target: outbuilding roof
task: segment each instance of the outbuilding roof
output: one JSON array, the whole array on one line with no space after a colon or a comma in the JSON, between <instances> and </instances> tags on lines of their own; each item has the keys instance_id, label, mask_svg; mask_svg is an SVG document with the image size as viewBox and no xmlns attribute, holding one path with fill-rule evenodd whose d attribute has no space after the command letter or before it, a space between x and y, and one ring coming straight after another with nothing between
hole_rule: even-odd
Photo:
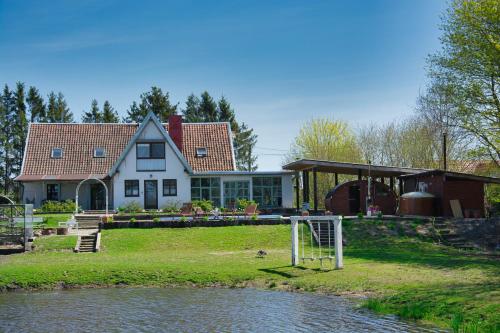
<instances>
[{"instance_id":1,"label":"outbuilding roof","mask_svg":"<svg viewBox=\"0 0 500 333\"><path fill-rule=\"evenodd\" d=\"M436 169L434 170L430 170L423 172L415 174L407 175L403 175L398 178L404 179L424 177L431 176L443 176L451 180L468 180L481 182L486 183L493 183L500 184L500 178L496 177L484 176L455 172Z\"/></svg>"},{"instance_id":2,"label":"outbuilding roof","mask_svg":"<svg viewBox=\"0 0 500 333\"><path fill-rule=\"evenodd\" d=\"M15 179L19 181L30 181L54 179L59 180L78 180L90 177L105 178L123 151L138 129L139 124L124 124L48 123L31 123L29 129L25 153L21 175ZM194 172L221 171L231 171L236 169L233 156L231 131L227 123L182 123L183 133L183 145L182 154ZM206 157L200 158L196 157L196 147L206 147L208 153ZM52 148L62 148L62 158L51 158ZM94 157L94 148L104 148L106 157ZM163 124L164 128L168 131L168 124Z\"/></svg>"}]
</instances>

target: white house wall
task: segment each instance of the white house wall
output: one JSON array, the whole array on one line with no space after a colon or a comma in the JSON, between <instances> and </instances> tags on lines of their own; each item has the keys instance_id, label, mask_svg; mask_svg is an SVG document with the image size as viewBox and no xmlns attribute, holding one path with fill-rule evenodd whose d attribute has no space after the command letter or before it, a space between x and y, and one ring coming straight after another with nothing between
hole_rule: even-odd
<instances>
[{"instance_id":1,"label":"white house wall","mask_svg":"<svg viewBox=\"0 0 500 333\"><path fill-rule=\"evenodd\" d=\"M138 202L142 207L144 204L144 180L157 180L158 190L158 208L162 208L168 205L175 205L179 206L183 203L191 201L191 188L189 175L185 171L184 166L168 143L165 143L165 171L136 171L136 149L135 145L128 153L118 168L118 172L114 175L113 180L114 207L117 208L125 205L133 201ZM139 140L154 140L165 139L151 120L142 133ZM177 196L163 196L163 179L177 179ZM139 197L125 197L125 180L139 180Z\"/></svg>"}]
</instances>

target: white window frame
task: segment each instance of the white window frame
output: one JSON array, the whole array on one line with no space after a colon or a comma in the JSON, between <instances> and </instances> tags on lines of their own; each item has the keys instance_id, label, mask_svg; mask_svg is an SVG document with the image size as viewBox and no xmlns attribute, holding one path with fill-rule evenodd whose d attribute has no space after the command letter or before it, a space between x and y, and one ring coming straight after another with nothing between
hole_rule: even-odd
<instances>
[{"instance_id":1,"label":"white window frame","mask_svg":"<svg viewBox=\"0 0 500 333\"><path fill-rule=\"evenodd\" d=\"M196 157L201 157L201 158L209 156L208 155L208 151L206 147L197 147L196 150Z\"/></svg>"},{"instance_id":2,"label":"white window frame","mask_svg":"<svg viewBox=\"0 0 500 333\"><path fill-rule=\"evenodd\" d=\"M96 158L105 158L106 156L106 152L105 148L101 147L96 147L98 148L94 148L94 150L93 157ZM102 155L98 155L97 152L98 150L102 150Z\"/></svg>"},{"instance_id":3,"label":"white window frame","mask_svg":"<svg viewBox=\"0 0 500 333\"><path fill-rule=\"evenodd\" d=\"M61 159L63 156L63 150L62 148L54 147L53 149L52 147L51 154L51 158L56 159ZM57 156L53 153L57 150L60 150L60 156Z\"/></svg>"}]
</instances>

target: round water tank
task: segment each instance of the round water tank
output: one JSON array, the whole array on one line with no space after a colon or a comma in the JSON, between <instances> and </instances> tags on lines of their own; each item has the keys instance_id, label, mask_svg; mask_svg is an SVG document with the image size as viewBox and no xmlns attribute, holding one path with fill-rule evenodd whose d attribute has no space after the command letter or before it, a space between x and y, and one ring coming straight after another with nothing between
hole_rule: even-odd
<instances>
[{"instance_id":1,"label":"round water tank","mask_svg":"<svg viewBox=\"0 0 500 333\"><path fill-rule=\"evenodd\" d=\"M400 209L399 211L401 215L412 215L427 216L431 216L435 215L435 196L429 193L425 192L410 192L403 194L400 198Z\"/></svg>"}]
</instances>

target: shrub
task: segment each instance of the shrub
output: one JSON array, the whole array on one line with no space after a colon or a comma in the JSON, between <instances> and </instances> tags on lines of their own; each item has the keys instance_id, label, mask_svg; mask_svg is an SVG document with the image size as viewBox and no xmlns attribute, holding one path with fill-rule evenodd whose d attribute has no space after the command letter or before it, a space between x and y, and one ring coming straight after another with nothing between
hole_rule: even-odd
<instances>
[{"instance_id":1,"label":"shrub","mask_svg":"<svg viewBox=\"0 0 500 333\"><path fill-rule=\"evenodd\" d=\"M133 223L137 222L136 218L132 217L129 221L129 222Z\"/></svg>"},{"instance_id":2,"label":"shrub","mask_svg":"<svg viewBox=\"0 0 500 333\"><path fill-rule=\"evenodd\" d=\"M113 216L106 216L103 218L103 222L108 223L114 222L113 221Z\"/></svg>"},{"instance_id":3,"label":"shrub","mask_svg":"<svg viewBox=\"0 0 500 333\"><path fill-rule=\"evenodd\" d=\"M154 219L153 217L153 222L157 223L160 222L160 218L159 217L155 217Z\"/></svg>"},{"instance_id":4,"label":"shrub","mask_svg":"<svg viewBox=\"0 0 500 333\"><path fill-rule=\"evenodd\" d=\"M182 216L180 219L181 222L186 222L187 221L187 217L186 216Z\"/></svg>"},{"instance_id":5,"label":"shrub","mask_svg":"<svg viewBox=\"0 0 500 333\"><path fill-rule=\"evenodd\" d=\"M239 210L244 210L250 205L257 204L256 202L252 200L242 199L237 199L236 203L238 211Z\"/></svg>"},{"instance_id":6,"label":"shrub","mask_svg":"<svg viewBox=\"0 0 500 333\"><path fill-rule=\"evenodd\" d=\"M70 200L65 200L67 201L47 201L41 206L40 211L44 213L67 213L74 212L76 207L76 205L74 201Z\"/></svg>"},{"instance_id":7,"label":"shrub","mask_svg":"<svg viewBox=\"0 0 500 333\"><path fill-rule=\"evenodd\" d=\"M204 220L202 221L208 222L209 221L209 217L208 216L204 216L202 219Z\"/></svg>"},{"instance_id":8,"label":"shrub","mask_svg":"<svg viewBox=\"0 0 500 333\"><path fill-rule=\"evenodd\" d=\"M178 213L180 212L180 208L179 207L176 203L171 203L173 204L168 204L162 208L162 211L165 213Z\"/></svg>"},{"instance_id":9,"label":"shrub","mask_svg":"<svg viewBox=\"0 0 500 333\"><path fill-rule=\"evenodd\" d=\"M383 218L383 214L382 211L380 211L377 213L377 217L379 218Z\"/></svg>"},{"instance_id":10,"label":"shrub","mask_svg":"<svg viewBox=\"0 0 500 333\"><path fill-rule=\"evenodd\" d=\"M135 201L132 201L119 208L120 211L127 213L136 213L144 211L139 202Z\"/></svg>"},{"instance_id":11,"label":"shrub","mask_svg":"<svg viewBox=\"0 0 500 333\"><path fill-rule=\"evenodd\" d=\"M357 213L357 218L360 220L362 220L364 216L365 215L361 212Z\"/></svg>"},{"instance_id":12,"label":"shrub","mask_svg":"<svg viewBox=\"0 0 500 333\"><path fill-rule=\"evenodd\" d=\"M213 202L209 200L195 200L192 203L194 208L195 207L200 207L203 211L208 212L213 210Z\"/></svg>"},{"instance_id":13,"label":"shrub","mask_svg":"<svg viewBox=\"0 0 500 333\"><path fill-rule=\"evenodd\" d=\"M253 214L251 217L251 220L255 221L259 219L258 218L257 214Z\"/></svg>"}]
</instances>

